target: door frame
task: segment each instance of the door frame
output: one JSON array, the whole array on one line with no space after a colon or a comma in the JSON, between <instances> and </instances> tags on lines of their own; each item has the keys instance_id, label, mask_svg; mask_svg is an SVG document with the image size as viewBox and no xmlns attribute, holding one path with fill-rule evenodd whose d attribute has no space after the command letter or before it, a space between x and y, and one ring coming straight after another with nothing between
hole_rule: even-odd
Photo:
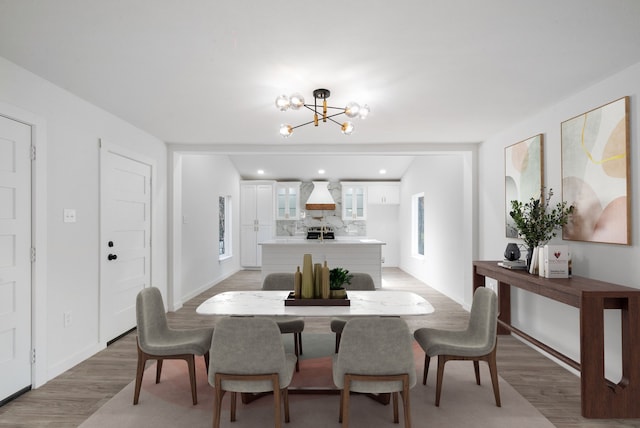
<instances>
[{"instance_id":1,"label":"door frame","mask_svg":"<svg viewBox=\"0 0 640 428\"><path fill-rule=\"evenodd\" d=\"M0 102L0 115L25 124L31 127L31 143L35 150L36 156L31 166L31 247L36 249L36 257L31 266L32 271L31 280L31 342L32 356L31 377L32 387L37 388L48 381L47 370L47 219L47 143L46 122L44 118L16 106Z\"/></svg>"},{"instance_id":2,"label":"door frame","mask_svg":"<svg viewBox=\"0 0 640 428\"><path fill-rule=\"evenodd\" d=\"M154 204L155 200L154 196L156 179L157 167L156 161L151 158L123 147L112 142L107 139L102 138L99 140L100 150L100 211L99 215L100 233L99 244L100 242L99 255L100 259L99 266L100 273L99 278L99 340L101 345L106 346L107 340L105 337L104 316L103 282L103 266L105 259L103 256L102 246L104 234L104 226L103 221L104 217L103 210L104 183L103 176L103 155L107 151L147 165L150 167L150 186L149 190L150 194L149 210L150 222L149 231L150 235L149 248L149 285L153 284L153 245L154 223ZM163 294L166 290L161 290Z\"/></svg>"},{"instance_id":3,"label":"door frame","mask_svg":"<svg viewBox=\"0 0 640 428\"><path fill-rule=\"evenodd\" d=\"M182 198L182 175L183 153L170 149L168 152L168 181L172 181L168 189L168 222L169 226L168 239L168 277L167 304L169 311L176 311L183 306L181 285L182 271L182 225L183 221Z\"/></svg>"}]
</instances>

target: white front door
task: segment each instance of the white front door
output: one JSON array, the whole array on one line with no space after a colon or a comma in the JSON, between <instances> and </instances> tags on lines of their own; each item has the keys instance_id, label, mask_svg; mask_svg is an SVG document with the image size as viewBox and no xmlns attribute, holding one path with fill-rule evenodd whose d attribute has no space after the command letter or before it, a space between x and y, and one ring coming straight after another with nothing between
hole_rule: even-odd
<instances>
[{"instance_id":1,"label":"white front door","mask_svg":"<svg viewBox=\"0 0 640 428\"><path fill-rule=\"evenodd\" d=\"M31 198L31 126L0 116L0 380L0 401L31 385Z\"/></svg>"},{"instance_id":2,"label":"white front door","mask_svg":"<svg viewBox=\"0 0 640 428\"><path fill-rule=\"evenodd\" d=\"M135 309L136 295L142 289L150 286L151 234L151 165L138 160L129 154L123 155L119 149L104 142L101 146L101 322L101 338L107 342L136 326Z\"/></svg>"}]
</instances>

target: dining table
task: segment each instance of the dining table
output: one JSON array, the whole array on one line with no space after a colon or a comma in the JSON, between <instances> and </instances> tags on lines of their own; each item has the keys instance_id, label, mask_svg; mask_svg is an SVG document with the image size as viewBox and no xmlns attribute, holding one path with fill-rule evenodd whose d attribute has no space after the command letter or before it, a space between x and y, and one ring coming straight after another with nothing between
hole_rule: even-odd
<instances>
[{"instance_id":1,"label":"dining table","mask_svg":"<svg viewBox=\"0 0 640 428\"><path fill-rule=\"evenodd\" d=\"M339 304L331 305L321 299L310 299L302 305L289 305L284 302L290 297L290 291L270 290L251 290L247 291L227 291L212 296L197 307L196 312L202 315L253 316L275 316L330 317L353 316L401 316L424 315L434 313L434 308L426 299L413 292L394 290L371 290L363 291L357 290L347 291L348 304Z\"/></svg>"},{"instance_id":2,"label":"dining table","mask_svg":"<svg viewBox=\"0 0 640 428\"><path fill-rule=\"evenodd\" d=\"M413 316L426 315L434 312L434 307L425 299L414 292L395 290L347 290L347 301L337 302L328 302L321 299L305 299L297 305L292 303L291 291L273 290L261 290L227 291L212 296L197 307L196 312L201 315L236 316L271 316L325 317L378 316ZM303 393L338 394L339 390L332 388L289 388L290 393ZM365 394L383 404L388 404L390 399L389 394ZM243 403L248 403L265 394L241 394Z\"/></svg>"}]
</instances>

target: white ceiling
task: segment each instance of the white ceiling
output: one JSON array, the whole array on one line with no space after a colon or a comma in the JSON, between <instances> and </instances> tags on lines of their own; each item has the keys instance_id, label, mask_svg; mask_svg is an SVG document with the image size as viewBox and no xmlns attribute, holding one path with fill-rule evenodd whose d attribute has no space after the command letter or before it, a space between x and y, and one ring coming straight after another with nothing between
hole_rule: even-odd
<instances>
[{"instance_id":1,"label":"white ceiling","mask_svg":"<svg viewBox=\"0 0 640 428\"><path fill-rule=\"evenodd\" d=\"M335 173L338 178L377 177L359 166L379 165L375 147L414 144L476 143L621 70L640 61L640 0L437 0L375 1L213 0L0 0L0 55L167 142L208 147L228 147L243 176L255 173L247 168L257 168L256 145L274 156L261 155L266 170L277 170L277 177L299 177L294 165L310 170L321 167L303 153L317 153L330 144L359 152L357 157L348 156L345 170ZM335 123L301 127L286 141L278 134L279 123L288 122L294 125L311 120L309 111L279 113L273 105L277 94L299 92L312 102L312 90L321 87L331 89L330 105L342 106L351 100L370 105L372 112L366 121L355 120L356 131L350 136L343 136ZM392 164L406 165L403 156L386 156Z\"/></svg>"},{"instance_id":2,"label":"white ceiling","mask_svg":"<svg viewBox=\"0 0 640 428\"><path fill-rule=\"evenodd\" d=\"M232 155L232 161L239 171L244 171L243 179L277 179L281 181L292 180L310 181L315 180L330 181L371 180L397 180L401 178L413 160L413 156L392 155L388 156L362 155L316 155L312 156L290 155ZM258 174L257 170L263 170L264 174ZM324 174L318 173L320 169L324 170ZM384 173L379 172L384 169Z\"/></svg>"}]
</instances>

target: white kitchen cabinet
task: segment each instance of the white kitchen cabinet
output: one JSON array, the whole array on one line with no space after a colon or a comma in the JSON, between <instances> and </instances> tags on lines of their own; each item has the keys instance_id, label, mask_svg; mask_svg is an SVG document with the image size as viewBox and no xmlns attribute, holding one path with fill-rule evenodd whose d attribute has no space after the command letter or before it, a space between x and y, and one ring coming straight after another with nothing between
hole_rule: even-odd
<instances>
[{"instance_id":1,"label":"white kitchen cabinet","mask_svg":"<svg viewBox=\"0 0 640 428\"><path fill-rule=\"evenodd\" d=\"M369 183L367 189L367 196L368 204L377 204L396 205L400 203L400 182L378 182L376 183Z\"/></svg>"},{"instance_id":2,"label":"white kitchen cabinet","mask_svg":"<svg viewBox=\"0 0 640 428\"><path fill-rule=\"evenodd\" d=\"M342 216L343 220L366 220L367 191L366 184L358 182L341 182L342 190Z\"/></svg>"},{"instance_id":3,"label":"white kitchen cabinet","mask_svg":"<svg viewBox=\"0 0 640 428\"><path fill-rule=\"evenodd\" d=\"M241 265L245 267L260 267L262 258L260 242L268 241L273 238L274 230L274 183L266 181L242 181L240 190L241 200L241 208L240 217L241 221L240 230L240 241Z\"/></svg>"},{"instance_id":4,"label":"white kitchen cabinet","mask_svg":"<svg viewBox=\"0 0 640 428\"><path fill-rule=\"evenodd\" d=\"M300 211L300 182L278 182L276 185L275 195L276 215L276 220L298 220Z\"/></svg>"}]
</instances>

